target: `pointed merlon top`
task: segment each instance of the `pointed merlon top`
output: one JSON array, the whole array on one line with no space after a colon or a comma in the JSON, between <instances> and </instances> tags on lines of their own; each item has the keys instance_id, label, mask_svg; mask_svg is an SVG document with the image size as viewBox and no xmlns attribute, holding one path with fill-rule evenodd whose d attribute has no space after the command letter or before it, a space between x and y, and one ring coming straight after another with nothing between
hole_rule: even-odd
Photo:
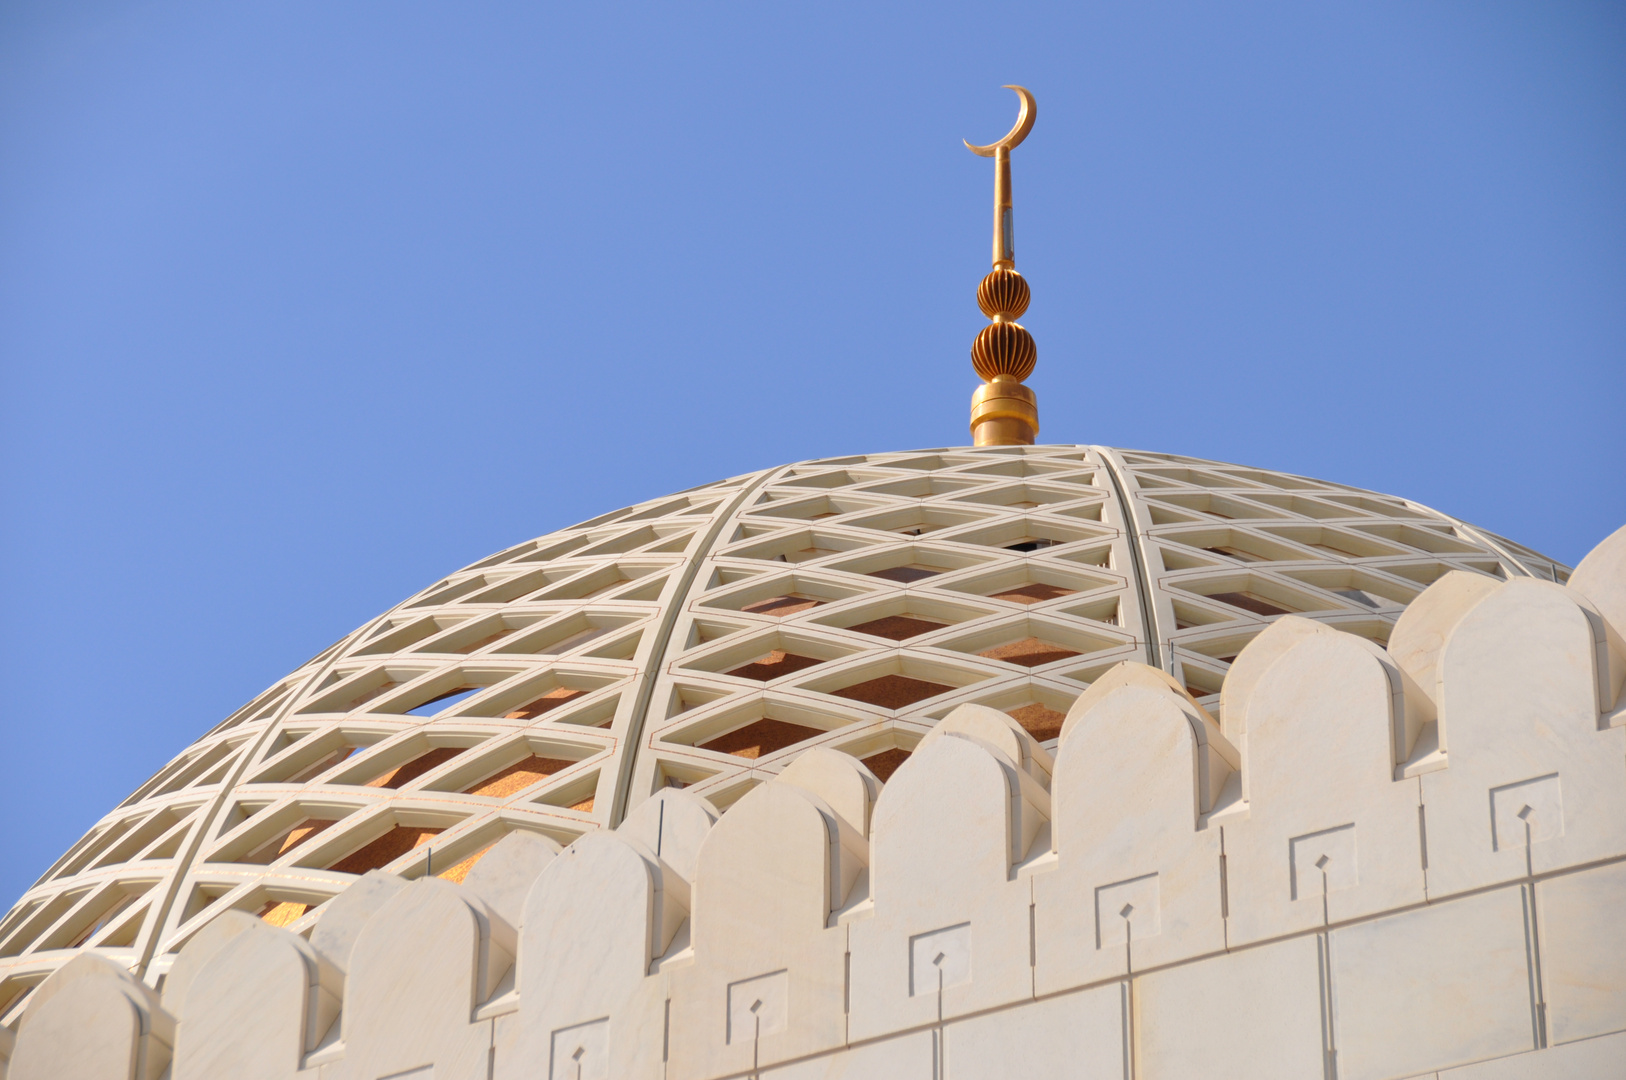
<instances>
[{"instance_id":1,"label":"pointed merlon top","mask_svg":"<svg viewBox=\"0 0 1626 1080\"><path fill-rule=\"evenodd\" d=\"M1005 137L984 147L965 142L968 149L981 156L996 159L993 249L993 268L978 287L978 305L992 322L977 335L971 350L974 368L985 383L972 395L971 429L975 445L1033 445L1039 429L1035 394L1021 383L1034 371L1037 347L1028 331L1015 321L1027 310L1031 295L1026 281L1015 269L1014 227L1010 175L1010 152L1027 137L1037 116L1036 102L1025 87L1010 85L1021 101L1017 123Z\"/></svg>"}]
</instances>

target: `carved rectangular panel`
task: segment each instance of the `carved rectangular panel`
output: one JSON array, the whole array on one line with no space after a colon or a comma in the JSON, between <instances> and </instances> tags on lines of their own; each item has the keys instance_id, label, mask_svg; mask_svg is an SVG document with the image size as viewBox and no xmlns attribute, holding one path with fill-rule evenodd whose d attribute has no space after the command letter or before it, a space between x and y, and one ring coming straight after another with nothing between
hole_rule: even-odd
<instances>
[{"instance_id":1,"label":"carved rectangular panel","mask_svg":"<svg viewBox=\"0 0 1626 1080\"><path fill-rule=\"evenodd\" d=\"M1292 899L1318 898L1325 894L1358 885L1355 826L1351 823L1289 839L1290 887Z\"/></svg>"},{"instance_id":2,"label":"carved rectangular panel","mask_svg":"<svg viewBox=\"0 0 1626 1080\"><path fill-rule=\"evenodd\" d=\"M910 942L910 996L934 994L943 989L971 982L971 955L970 926L969 922L911 937Z\"/></svg>"},{"instance_id":3,"label":"carved rectangular panel","mask_svg":"<svg viewBox=\"0 0 1626 1080\"><path fill-rule=\"evenodd\" d=\"M1159 878L1157 872L1100 887L1096 891L1096 936L1098 949L1123 945L1133 935L1134 940L1141 940L1158 935L1161 931Z\"/></svg>"},{"instance_id":4,"label":"carved rectangular panel","mask_svg":"<svg viewBox=\"0 0 1626 1080\"><path fill-rule=\"evenodd\" d=\"M609 1080L608 1018L556 1030L552 1036L549 1080Z\"/></svg>"},{"instance_id":5,"label":"carved rectangular panel","mask_svg":"<svg viewBox=\"0 0 1626 1080\"><path fill-rule=\"evenodd\" d=\"M1564 834L1561 791L1558 773L1491 789L1492 845L1495 851L1523 848L1527 840L1532 844Z\"/></svg>"},{"instance_id":6,"label":"carved rectangular panel","mask_svg":"<svg viewBox=\"0 0 1626 1080\"><path fill-rule=\"evenodd\" d=\"M788 971L782 970L731 983L728 988L728 1018L726 1040L729 1044L751 1041L757 1037L784 1031L788 1025Z\"/></svg>"}]
</instances>

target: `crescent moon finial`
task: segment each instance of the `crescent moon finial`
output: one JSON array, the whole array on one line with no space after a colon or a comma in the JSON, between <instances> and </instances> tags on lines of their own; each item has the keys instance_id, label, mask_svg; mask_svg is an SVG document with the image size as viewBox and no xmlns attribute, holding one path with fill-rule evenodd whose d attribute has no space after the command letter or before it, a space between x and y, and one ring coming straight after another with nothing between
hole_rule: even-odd
<instances>
[{"instance_id":1,"label":"crescent moon finial","mask_svg":"<svg viewBox=\"0 0 1626 1080\"><path fill-rule=\"evenodd\" d=\"M1036 103L1031 93L1024 87L1016 85L1008 85L1003 88L1012 89L1018 96L1021 103L1018 117L1015 125L1007 135L994 143L983 146L976 146L963 139L968 149L979 156L994 157L999 149L1009 150L1020 144L1029 133L1036 119Z\"/></svg>"},{"instance_id":2,"label":"crescent moon finial","mask_svg":"<svg viewBox=\"0 0 1626 1080\"><path fill-rule=\"evenodd\" d=\"M972 397L971 430L975 446L1033 445L1040 429L1035 394L1022 383L1035 369L1036 345L1031 334L1015 320L1025 314L1030 302L1029 284L1015 269L1014 217L1011 187L1011 150L1025 139L1036 120L1036 106L1032 95L1024 86L1006 86L1017 93L1022 105L1015 125L1005 137L984 147L965 143L976 155L995 159L995 175L992 268L978 288L978 306L991 321L977 336L971 348L973 367L984 382Z\"/></svg>"}]
</instances>

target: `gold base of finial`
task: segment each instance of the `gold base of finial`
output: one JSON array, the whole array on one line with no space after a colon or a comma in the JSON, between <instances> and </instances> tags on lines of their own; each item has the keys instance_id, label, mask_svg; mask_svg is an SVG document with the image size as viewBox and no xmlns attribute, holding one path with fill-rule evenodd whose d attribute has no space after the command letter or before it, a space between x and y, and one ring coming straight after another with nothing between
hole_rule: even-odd
<instances>
[{"instance_id":1,"label":"gold base of finial","mask_svg":"<svg viewBox=\"0 0 1626 1080\"><path fill-rule=\"evenodd\" d=\"M1022 102L1017 124L1005 138L987 146L967 146L977 155L996 159L992 269L978 287L978 307L991 321L976 337L971 350L974 370L986 382L973 394L970 425L974 446L1034 445L1039 429L1035 392L1021 384L1034 370L1037 346L1028 331L1015 321L1027 311L1031 297L1029 285L1016 270L1010 176L1010 151L1026 137L1034 122L1036 107L1031 94L1021 86L1009 86Z\"/></svg>"},{"instance_id":2,"label":"gold base of finial","mask_svg":"<svg viewBox=\"0 0 1626 1080\"><path fill-rule=\"evenodd\" d=\"M981 386L972 395L970 427L974 446L1034 445L1039 429L1036 396L1032 390L1007 376L1000 376Z\"/></svg>"}]
</instances>

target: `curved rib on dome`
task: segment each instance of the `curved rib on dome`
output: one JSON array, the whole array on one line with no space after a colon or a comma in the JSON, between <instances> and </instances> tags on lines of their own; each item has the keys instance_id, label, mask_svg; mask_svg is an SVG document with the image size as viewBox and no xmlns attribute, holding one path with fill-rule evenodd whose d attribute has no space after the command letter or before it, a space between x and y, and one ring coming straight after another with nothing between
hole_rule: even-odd
<instances>
[{"instance_id":1,"label":"curved rib on dome","mask_svg":"<svg viewBox=\"0 0 1626 1080\"><path fill-rule=\"evenodd\" d=\"M863 759L884 779L943 715L965 701L1005 710L1042 741L1055 739L1065 709L1100 672L1127 658L1164 668L1211 708L1230 660L1277 616L1295 613L1383 642L1405 604L1449 569L1565 580L1566 567L1406 500L1288 475L1188 458L1082 445L907 451L805 462L742 476L622 510L511 548L453 574L374 619L274 686L187 749L75 844L0 922L0 1022L14 1016L27 990L77 952L92 948L155 979L181 945L221 911L239 908L300 929L316 907L370 869L459 879L485 849L510 830L535 830L562 842L618 819L661 786L689 786L723 809L808 748L826 745Z\"/></svg>"}]
</instances>

